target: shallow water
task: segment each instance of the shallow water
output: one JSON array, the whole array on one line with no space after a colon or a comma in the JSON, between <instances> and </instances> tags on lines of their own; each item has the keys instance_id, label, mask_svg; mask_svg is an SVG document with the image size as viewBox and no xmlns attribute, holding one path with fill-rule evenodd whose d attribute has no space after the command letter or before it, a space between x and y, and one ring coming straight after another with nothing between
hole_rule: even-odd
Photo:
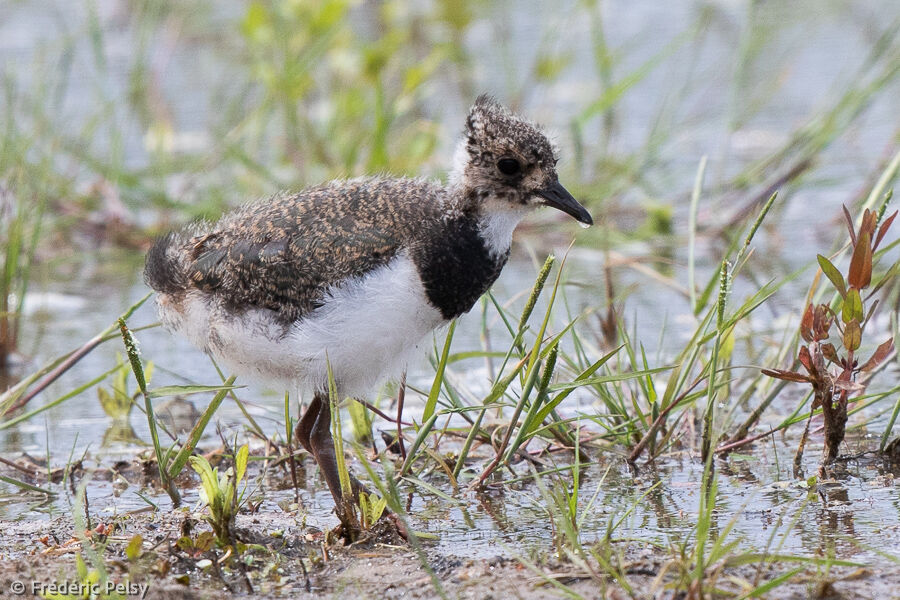
<instances>
[{"instance_id":1,"label":"shallow water","mask_svg":"<svg viewBox=\"0 0 900 600\"><path fill-rule=\"evenodd\" d=\"M742 540L742 550L786 554L829 556L850 560L879 560L873 550L896 549L900 543L900 499L896 477L900 476L899 465L851 464L844 479L821 486L821 493L812 493L786 473L772 468L772 451L757 446L751 456L720 465L718 504L712 527L721 531L734 519L730 540ZM614 540L640 540L666 547L688 540L696 521L702 466L696 457L671 456L635 475L620 461L593 463L584 470L579 507L588 511L582 530L582 541L588 543L602 539L609 524L624 518L612 535ZM496 554L521 553L547 553L551 529L548 525L547 503L533 484L522 489L486 495L470 502L465 508L448 509L443 501L435 500L437 514L428 510L428 501L416 516L428 530L440 536L439 546L447 553L486 557ZM791 459L792 450L782 445L782 460ZM592 506L586 506L600 487ZM815 459L806 461L812 468Z\"/></svg>"}]
</instances>

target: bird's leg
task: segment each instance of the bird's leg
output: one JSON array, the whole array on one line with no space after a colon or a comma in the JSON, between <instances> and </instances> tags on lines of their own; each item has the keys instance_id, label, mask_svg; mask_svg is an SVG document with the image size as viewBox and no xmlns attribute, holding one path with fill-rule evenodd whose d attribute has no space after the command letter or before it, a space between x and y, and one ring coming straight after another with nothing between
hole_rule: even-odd
<instances>
[{"instance_id":1,"label":"bird's leg","mask_svg":"<svg viewBox=\"0 0 900 600\"><path fill-rule=\"evenodd\" d=\"M308 449L320 467L336 503L342 498L334 444L331 432L331 423L330 404L327 398L317 395L304 415L296 429L296 433L302 444L305 436L310 446ZM370 492L352 473L349 473L353 502L358 504L360 492ZM333 468L324 466L334 464Z\"/></svg>"},{"instance_id":2,"label":"bird's leg","mask_svg":"<svg viewBox=\"0 0 900 600\"><path fill-rule=\"evenodd\" d=\"M337 516L344 527L346 534L360 530L349 503L358 503L359 492L362 486L354 477L350 476L351 486L351 497L345 499L342 492L335 449L331 429L331 415L329 399L317 393L316 398L319 402L319 410L309 433L309 441L312 453L326 482L335 502Z\"/></svg>"},{"instance_id":3,"label":"bird's leg","mask_svg":"<svg viewBox=\"0 0 900 600\"><path fill-rule=\"evenodd\" d=\"M317 393L310 408L315 404L318 409L312 420L309 432L309 442L313 456L318 464L336 504L340 506L343 497L340 486L340 481L331 429L331 419L329 403L327 399L322 399Z\"/></svg>"},{"instance_id":4,"label":"bird's leg","mask_svg":"<svg viewBox=\"0 0 900 600\"><path fill-rule=\"evenodd\" d=\"M350 477L352 496L345 501L341 488L335 449L331 431L330 403L326 394L320 393L315 396L295 429L295 436L316 461L334 499L337 513L344 531L344 535L352 540L360 528L353 515L350 503L358 504L360 492L370 493L351 473ZM409 539L405 524L386 508L383 516L393 523L399 535L404 539Z\"/></svg>"},{"instance_id":5,"label":"bird's leg","mask_svg":"<svg viewBox=\"0 0 900 600\"><path fill-rule=\"evenodd\" d=\"M310 404L295 428L295 436L306 451L315 456L310 441L310 436L313 426L324 403L322 401L319 395L315 395Z\"/></svg>"}]
</instances>

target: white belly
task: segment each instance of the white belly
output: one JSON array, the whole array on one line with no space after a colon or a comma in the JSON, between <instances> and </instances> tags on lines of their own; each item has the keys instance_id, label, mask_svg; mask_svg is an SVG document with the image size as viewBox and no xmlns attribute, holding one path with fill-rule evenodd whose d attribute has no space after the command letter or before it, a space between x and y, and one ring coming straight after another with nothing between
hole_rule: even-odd
<instances>
[{"instance_id":1,"label":"white belly","mask_svg":"<svg viewBox=\"0 0 900 600\"><path fill-rule=\"evenodd\" d=\"M422 342L429 333L446 321L428 302L413 261L403 255L365 276L332 288L324 300L324 305L301 320L287 326L276 323L273 311L251 307L238 315L227 311L213 297L201 292L191 292L176 306L168 296L161 295L158 301L160 316L166 325L184 335L195 345L213 355L224 367L232 372L307 395L327 385L327 366L330 362L341 396L363 396L373 391L380 382L400 374L410 360L423 354Z\"/></svg>"}]
</instances>

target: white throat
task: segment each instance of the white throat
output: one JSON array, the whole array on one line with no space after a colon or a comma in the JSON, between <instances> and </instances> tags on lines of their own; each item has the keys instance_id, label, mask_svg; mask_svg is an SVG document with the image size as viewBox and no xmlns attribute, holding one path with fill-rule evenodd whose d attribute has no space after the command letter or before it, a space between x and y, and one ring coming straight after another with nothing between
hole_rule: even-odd
<instances>
[{"instance_id":1,"label":"white throat","mask_svg":"<svg viewBox=\"0 0 900 600\"><path fill-rule=\"evenodd\" d=\"M488 200L479 223L481 233L489 250L495 254L504 254L510 249L513 233L518 224L526 214L525 207L519 208L509 206L505 201L495 200ZM501 202L507 206L498 207Z\"/></svg>"}]
</instances>

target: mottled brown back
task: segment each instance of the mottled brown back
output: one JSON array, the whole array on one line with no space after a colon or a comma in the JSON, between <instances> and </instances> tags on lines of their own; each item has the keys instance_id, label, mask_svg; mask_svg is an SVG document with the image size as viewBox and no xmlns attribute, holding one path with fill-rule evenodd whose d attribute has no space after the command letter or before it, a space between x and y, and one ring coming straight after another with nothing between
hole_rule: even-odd
<instances>
[{"instance_id":1,"label":"mottled brown back","mask_svg":"<svg viewBox=\"0 0 900 600\"><path fill-rule=\"evenodd\" d=\"M161 239L148 255L145 276L148 284L156 290L172 294L196 289L215 295L236 312L251 305L277 311L280 321L288 323L300 318L320 305L329 287L385 264L401 250L415 244L417 239L440 224L441 187L419 180L370 178L330 183L292 195L281 195L240 208L215 223L195 229L193 235L183 233Z\"/></svg>"}]
</instances>

